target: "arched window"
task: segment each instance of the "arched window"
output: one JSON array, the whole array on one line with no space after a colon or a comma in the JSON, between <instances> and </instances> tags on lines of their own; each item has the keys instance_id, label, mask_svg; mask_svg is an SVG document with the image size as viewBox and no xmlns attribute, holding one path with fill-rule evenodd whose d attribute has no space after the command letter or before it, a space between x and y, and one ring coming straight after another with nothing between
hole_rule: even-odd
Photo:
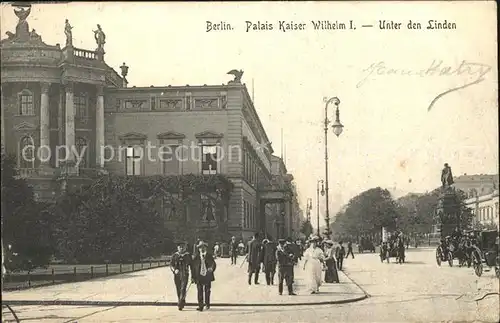
<instances>
[{"instance_id":1,"label":"arched window","mask_svg":"<svg viewBox=\"0 0 500 323\"><path fill-rule=\"evenodd\" d=\"M18 98L19 114L21 115L25 115L30 116L35 115L34 107L33 96L32 92L26 89L25 89L18 94Z\"/></svg>"},{"instance_id":2,"label":"arched window","mask_svg":"<svg viewBox=\"0 0 500 323\"><path fill-rule=\"evenodd\" d=\"M34 168L35 166L35 148L33 139L29 136L25 136L20 140L19 149L19 168L25 169L28 168Z\"/></svg>"},{"instance_id":3,"label":"arched window","mask_svg":"<svg viewBox=\"0 0 500 323\"><path fill-rule=\"evenodd\" d=\"M88 168L88 158L89 150L88 143L86 139L82 137L78 137L76 140L76 149L79 155L75 157L80 160L76 161L79 162L78 167L81 168Z\"/></svg>"}]
</instances>

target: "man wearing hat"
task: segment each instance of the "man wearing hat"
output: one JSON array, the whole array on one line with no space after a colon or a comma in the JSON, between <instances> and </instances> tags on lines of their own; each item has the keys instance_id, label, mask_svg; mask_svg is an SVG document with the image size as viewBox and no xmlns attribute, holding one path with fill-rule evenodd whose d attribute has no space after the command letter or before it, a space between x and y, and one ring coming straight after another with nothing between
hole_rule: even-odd
<instances>
[{"instance_id":1,"label":"man wearing hat","mask_svg":"<svg viewBox=\"0 0 500 323\"><path fill-rule=\"evenodd\" d=\"M296 295L293 291L293 281L294 259L295 257L292 250L290 250L290 247L286 245L286 239L279 239L279 244L276 251L276 258L278 262L278 268L279 282L278 286L279 290L279 295L282 295L283 291L283 280L285 280L288 290L289 295Z\"/></svg>"},{"instance_id":2,"label":"man wearing hat","mask_svg":"<svg viewBox=\"0 0 500 323\"><path fill-rule=\"evenodd\" d=\"M180 241L175 244L177 244L177 251L172 257L170 266L172 271L174 275L174 282L176 287L178 299L178 309L180 310L184 309L186 296L186 291L189 279L189 269L192 268L192 258L190 254L186 250L186 242Z\"/></svg>"},{"instance_id":3,"label":"man wearing hat","mask_svg":"<svg viewBox=\"0 0 500 323\"><path fill-rule=\"evenodd\" d=\"M208 310L210 306L211 284L215 279L214 273L216 269L216 263L214 259L213 255L207 252L208 248L207 244L201 240L197 247L199 251L193 259L191 268L192 274L192 280L197 286L198 306L197 311L203 311L205 304Z\"/></svg>"},{"instance_id":4,"label":"man wearing hat","mask_svg":"<svg viewBox=\"0 0 500 323\"><path fill-rule=\"evenodd\" d=\"M231 261L231 265L236 265L237 258L238 252L238 244L235 237L233 236L229 244Z\"/></svg>"},{"instance_id":5,"label":"man wearing hat","mask_svg":"<svg viewBox=\"0 0 500 323\"><path fill-rule=\"evenodd\" d=\"M272 242L267 239L263 239L263 243L264 273L265 271L266 281L267 285L274 285L274 276L275 276L277 260L276 259L276 244Z\"/></svg>"},{"instance_id":6,"label":"man wearing hat","mask_svg":"<svg viewBox=\"0 0 500 323\"><path fill-rule=\"evenodd\" d=\"M248 252L247 256L248 266L248 283L250 286L253 273L254 275L254 284L259 284L258 280L259 276L260 268L262 260L262 248L261 244L259 240L259 234L255 233L252 240L248 244Z\"/></svg>"}]
</instances>

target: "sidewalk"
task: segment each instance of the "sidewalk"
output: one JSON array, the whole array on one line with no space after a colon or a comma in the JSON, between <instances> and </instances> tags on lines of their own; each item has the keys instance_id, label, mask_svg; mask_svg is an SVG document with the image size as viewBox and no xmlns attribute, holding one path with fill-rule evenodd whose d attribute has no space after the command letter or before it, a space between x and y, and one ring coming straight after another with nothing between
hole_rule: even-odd
<instances>
[{"instance_id":1,"label":"sidewalk","mask_svg":"<svg viewBox=\"0 0 500 323\"><path fill-rule=\"evenodd\" d=\"M146 306L174 306L177 302L173 275L169 268L159 268L81 282L50 286L27 290L6 292L2 293L2 302L15 305L33 305L37 304L56 305ZM339 272L340 284L325 284L321 286L319 294L311 295L306 289L304 282L304 272L300 263L295 268L295 290L298 296L278 295L278 286L266 286L264 274L260 274L259 285L247 285L246 264L230 266L230 259L219 259L217 261L216 279L212 286L212 306L276 306L344 303L357 301L366 298L365 293L344 274ZM192 304L197 301L196 286L192 285L188 291L187 302ZM238 264L244 259L239 258Z\"/></svg>"}]
</instances>

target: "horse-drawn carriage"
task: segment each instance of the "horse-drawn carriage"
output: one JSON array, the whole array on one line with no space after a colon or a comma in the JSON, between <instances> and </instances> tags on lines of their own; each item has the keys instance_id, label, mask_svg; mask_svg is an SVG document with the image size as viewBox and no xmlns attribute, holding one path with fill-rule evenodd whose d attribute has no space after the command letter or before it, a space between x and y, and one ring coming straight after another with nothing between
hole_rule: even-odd
<instances>
[{"instance_id":1,"label":"horse-drawn carriage","mask_svg":"<svg viewBox=\"0 0 500 323\"><path fill-rule=\"evenodd\" d=\"M489 268L483 271L488 271L494 268L496 277L500 278L500 274L499 243L499 235L498 231L494 230L490 230L481 232L477 240L477 243L474 248L472 254L472 262L476 276L481 276L485 265Z\"/></svg>"}]
</instances>

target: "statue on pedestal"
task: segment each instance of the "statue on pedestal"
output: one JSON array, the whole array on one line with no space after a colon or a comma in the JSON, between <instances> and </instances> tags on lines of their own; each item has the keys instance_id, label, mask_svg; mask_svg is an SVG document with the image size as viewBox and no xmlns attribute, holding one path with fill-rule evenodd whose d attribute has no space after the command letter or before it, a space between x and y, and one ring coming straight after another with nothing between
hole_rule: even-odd
<instances>
[{"instance_id":1,"label":"statue on pedestal","mask_svg":"<svg viewBox=\"0 0 500 323\"><path fill-rule=\"evenodd\" d=\"M31 5L28 5L21 4L17 5L12 5L19 8L18 10L14 9L15 14L19 19L18 23L16 27L16 36L17 40L24 41L29 41L30 37L29 26L26 20L29 15L31 11Z\"/></svg>"},{"instance_id":2,"label":"statue on pedestal","mask_svg":"<svg viewBox=\"0 0 500 323\"><path fill-rule=\"evenodd\" d=\"M453 178L451 167L446 163L445 162L442 172L441 176L442 188L444 189L449 187L454 183Z\"/></svg>"},{"instance_id":3,"label":"statue on pedestal","mask_svg":"<svg viewBox=\"0 0 500 323\"><path fill-rule=\"evenodd\" d=\"M106 37L100 25L98 23L97 26L97 30L93 31L94 33L94 37L98 46L99 47L95 50L99 52L104 52L105 37Z\"/></svg>"},{"instance_id":4,"label":"statue on pedestal","mask_svg":"<svg viewBox=\"0 0 500 323\"><path fill-rule=\"evenodd\" d=\"M226 74L232 75L234 76L234 80L233 80L228 83L241 83L241 79L244 72L242 71L244 70L238 70L234 69L230 71Z\"/></svg>"},{"instance_id":5,"label":"statue on pedestal","mask_svg":"<svg viewBox=\"0 0 500 323\"><path fill-rule=\"evenodd\" d=\"M73 28L70 24L68 19L66 19L65 22L65 27L64 32L66 36L66 45L67 47L71 47L72 45L72 28Z\"/></svg>"}]
</instances>

